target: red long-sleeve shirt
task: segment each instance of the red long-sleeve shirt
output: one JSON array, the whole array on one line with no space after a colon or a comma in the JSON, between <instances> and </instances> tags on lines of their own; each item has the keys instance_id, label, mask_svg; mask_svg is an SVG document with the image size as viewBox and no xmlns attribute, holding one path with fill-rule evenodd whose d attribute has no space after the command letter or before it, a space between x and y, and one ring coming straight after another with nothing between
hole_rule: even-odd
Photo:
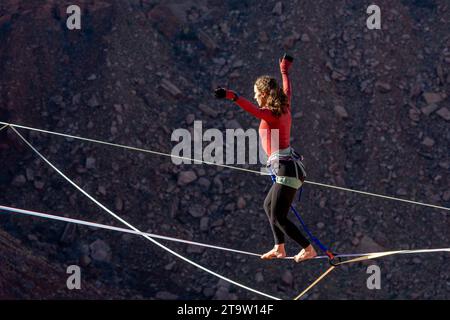
<instances>
[{"instance_id":1,"label":"red long-sleeve shirt","mask_svg":"<svg viewBox=\"0 0 450 320\"><path fill-rule=\"evenodd\" d=\"M243 109L261 120L259 127L259 133L263 149L269 157L275 151L289 147L290 143L290 134L292 118L291 115L291 86L288 73L282 73L283 85L283 90L288 98L288 107L285 113L278 117L274 116L271 110L264 108L260 108L241 96L234 102ZM276 144L276 135L274 134L272 139L272 130L277 129L279 130L279 137L278 146L272 146L272 142Z\"/></svg>"}]
</instances>

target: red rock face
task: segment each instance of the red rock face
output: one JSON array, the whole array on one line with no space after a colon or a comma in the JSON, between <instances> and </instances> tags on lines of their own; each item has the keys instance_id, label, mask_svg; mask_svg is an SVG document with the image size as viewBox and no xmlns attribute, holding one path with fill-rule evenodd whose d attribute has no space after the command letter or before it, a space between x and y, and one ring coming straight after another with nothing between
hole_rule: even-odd
<instances>
[{"instance_id":1,"label":"red rock face","mask_svg":"<svg viewBox=\"0 0 450 320\"><path fill-rule=\"evenodd\" d=\"M77 90L85 83L84 79L104 65L103 36L110 32L113 6L103 1L77 1L83 8L82 17L83 27L81 31L68 32L66 25L66 9L70 1L37 1L3 0L0 4L0 121L45 126L45 121L51 121L52 108L55 108L58 99L49 99L56 93ZM57 264L53 264L44 256L31 252L17 240L0 230L1 263L0 270L0 299L50 298L55 297L101 298L102 294L87 280L86 284L92 293L69 292L65 286L66 272ZM20 169L20 161L24 147L11 130L0 130L0 151L3 155L1 164L9 163L11 170L2 170L0 180L0 185L6 186L8 180L14 181L12 172ZM33 179L34 186L42 186L43 182ZM73 81L80 80L80 84Z\"/></svg>"},{"instance_id":2,"label":"red rock face","mask_svg":"<svg viewBox=\"0 0 450 320\"><path fill-rule=\"evenodd\" d=\"M258 123L234 106L213 100L212 90L225 84L250 99L253 95L253 80L263 74L278 75L277 60L287 48L298 61L292 70L294 102L292 146L302 151L312 181L449 207L450 194L448 190L448 136L450 77L449 0L394 1L378 0L383 12L383 31L364 30L366 8L361 8L362 1L333 1L165 0L76 0L82 9L82 31L66 29L66 9L72 0L0 0L0 120L164 152L172 150L171 133L178 128L191 130L193 121L202 120L205 128L257 128ZM264 252L273 244L262 204L271 181L264 178L206 165L177 166L165 157L132 152L20 130L36 147L79 185L85 187L94 197L143 230L215 244ZM65 266L72 263L82 266L89 284L100 283L101 298L255 299L259 297L198 272L142 239L36 219L0 216L0 299L81 297L77 292L65 292ZM442 212L308 185L309 200L300 204L309 226L324 243L337 242L339 254L388 249L442 247L448 243L448 223L442 223ZM9 129L0 132L0 204L114 225L115 221L88 201L46 165ZM257 280L259 289L284 297L295 296L317 271L317 264L302 265L292 281L288 271L298 267L282 263L269 266L256 259L228 256L222 261L222 253L179 245L176 249L234 279ZM392 275L383 292L370 298L391 299L448 299L447 267L440 256L423 257L426 263L414 266L406 255L400 259L385 259L384 270ZM336 275L316 288L310 299L367 299L366 281L349 281ZM289 244L289 253L296 254L297 246ZM81 295L90 298L90 288Z\"/></svg>"},{"instance_id":3,"label":"red rock face","mask_svg":"<svg viewBox=\"0 0 450 320\"><path fill-rule=\"evenodd\" d=\"M164 35L170 39L173 38L180 29L181 22L173 13L167 6L162 5L158 5L151 9L148 13L148 17L157 27Z\"/></svg>"},{"instance_id":4,"label":"red rock face","mask_svg":"<svg viewBox=\"0 0 450 320\"><path fill-rule=\"evenodd\" d=\"M0 299L4 300L41 298L46 299L69 297L81 299L98 299L102 297L101 292L90 283L86 282L89 293L83 293L67 290L66 284L67 278L67 274L65 269L51 264L43 257L37 256L25 248L20 242L1 230L0 231L0 246L2 249L2 263L0 271Z\"/></svg>"},{"instance_id":5,"label":"red rock face","mask_svg":"<svg viewBox=\"0 0 450 320\"><path fill-rule=\"evenodd\" d=\"M68 86L72 78L81 78L90 72L91 73L103 63L102 40L103 35L110 31L113 6L103 1L80 1L79 5L83 8L82 15L83 26L81 31L68 32L66 25L66 9L71 1L27 1L5 0L0 10L0 38L2 45L0 49L0 107L10 111L10 119L16 121L32 120L33 110L37 111L53 92L63 86ZM29 116L31 119L22 119Z\"/></svg>"}]
</instances>

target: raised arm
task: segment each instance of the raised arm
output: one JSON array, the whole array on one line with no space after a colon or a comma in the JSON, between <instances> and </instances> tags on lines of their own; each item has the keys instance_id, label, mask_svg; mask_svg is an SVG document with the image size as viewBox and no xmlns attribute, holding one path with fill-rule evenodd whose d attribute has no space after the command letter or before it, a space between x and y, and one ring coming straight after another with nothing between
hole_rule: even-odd
<instances>
[{"instance_id":1,"label":"raised arm","mask_svg":"<svg viewBox=\"0 0 450 320\"><path fill-rule=\"evenodd\" d=\"M272 112L267 109L262 109L258 107L246 99L238 95L233 91L222 88L217 88L215 91L215 97L221 99L225 98L234 102L243 109L257 118L262 119L268 122L272 121L276 119Z\"/></svg>"},{"instance_id":2,"label":"raised arm","mask_svg":"<svg viewBox=\"0 0 450 320\"><path fill-rule=\"evenodd\" d=\"M287 96L289 100L289 104L290 104L291 96L291 85L289 77L289 70L292 64L293 60L293 58L285 54L280 60L279 62L280 66L280 71L282 75L283 86L283 90L284 92Z\"/></svg>"}]
</instances>

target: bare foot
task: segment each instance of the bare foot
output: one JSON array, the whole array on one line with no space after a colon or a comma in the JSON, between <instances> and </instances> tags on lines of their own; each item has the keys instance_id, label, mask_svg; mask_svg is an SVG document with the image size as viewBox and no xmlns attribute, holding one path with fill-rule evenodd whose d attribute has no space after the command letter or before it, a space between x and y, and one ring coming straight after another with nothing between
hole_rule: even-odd
<instances>
[{"instance_id":1,"label":"bare foot","mask_svg":"<svg viewBox=\"0 0 450 320\"><path fill-rule=\"evenodd\" d=\"M295 262L299 263L300 262L311 259L317 256L317 253L312 245L310 245L305 249L303 249L295 256L294 257Z\"/></svg>"},{"instance_id":2,"label":"bare foot","mask_svg":"<svg viewBox=\"0 0 450 320\"><path fill-rule=\"evenodd\" d=\"M261 256L261 259L268 259L266 260L273 259L280 259L286 257L286 253L284 247L284 245L275 245L273 249L266 253Z\"/></svg>"}]
</instances>

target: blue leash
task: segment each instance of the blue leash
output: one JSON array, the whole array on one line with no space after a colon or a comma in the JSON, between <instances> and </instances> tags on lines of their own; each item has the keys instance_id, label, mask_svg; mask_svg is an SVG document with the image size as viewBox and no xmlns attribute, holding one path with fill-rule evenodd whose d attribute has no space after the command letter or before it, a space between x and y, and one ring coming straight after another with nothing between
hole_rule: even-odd
<instances>
[{"instance_id":1,"label":"blue leash","mask_svg":"<svg viewBox=\"0 0 450 320\"><path fill-rule=\"evenodd\" d=\"M300 222L303 228L310 238L312 240L318 245L323 252L328 252L329 250L325 245L321 243L321 241L314 236L310 231L307 226L304 222L300 215L294 207L295 206L291 205L291 209L294 213ZM299 194L298 201L300 203L303 186L300 189Z\"/></svg>"}]
</instances>

